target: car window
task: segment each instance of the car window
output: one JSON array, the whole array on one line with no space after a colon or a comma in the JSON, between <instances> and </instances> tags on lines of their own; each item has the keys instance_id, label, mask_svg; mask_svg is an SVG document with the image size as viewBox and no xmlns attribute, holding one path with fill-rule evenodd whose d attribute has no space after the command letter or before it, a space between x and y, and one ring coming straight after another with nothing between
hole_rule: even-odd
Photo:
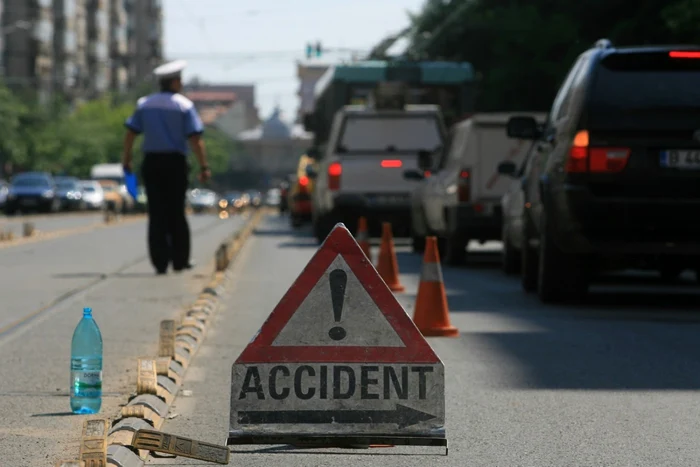
<instances>
[{"instance_id":1,"label":"car window","mask_svg":"<svg viewBox=\"0 0 700 467\"><path fill-rule=\"evenodd\" d=\"M549 123L555 122L562 118L563 112L566 108L564 105L569 92L569 89L573 80L577 74L582 63L582 56L576 62L564 80L554 100L550 113L550 117L551 121Z\"/></svg>"},{"instance_id":2,"label":"car window","mask_svg":"<svg viewBox=\"0 0 700 467\"><path fill-rule=\"evenodd\" d=\"M380 155L393 152L401 152L434 151L444 143L439 120L435 115L413 115L388 117L380 116L349 116L344 123L339 140L337 151L344 154L365 154L369 153Z\"/></svg>"},{"instance_id":3,"label":"car window","mask_svg":"<svg viewBox=\"0 0 700 467\"><path fill-rule=\"evenodd\" d=\"M51 185L48 179L39 177L24 177L13 180L12 185L16 187L42 187L40 186L49 187Z\"/></svg>"},{"instance_id":4,"label":"car window","mask_svg":"<svg viewBox=\"0 0 700 467\"><path fill-rule=\"evenodd\" d=\"M669 57L668 52L660 53L612 54L605 57L597 68L590 91L588 118L595 129L633 128L642 131L646 129L664 130L662 129L696 128L698 111L700 107L700 59L676 59Z\"/></svg>"}]
</instances>

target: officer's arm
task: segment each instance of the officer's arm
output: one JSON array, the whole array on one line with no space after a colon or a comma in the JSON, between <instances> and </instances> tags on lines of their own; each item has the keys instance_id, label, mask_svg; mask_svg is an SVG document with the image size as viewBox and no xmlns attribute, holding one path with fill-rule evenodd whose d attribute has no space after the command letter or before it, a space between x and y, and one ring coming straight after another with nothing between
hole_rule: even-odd
<instances>
[{"instance_id":1,"label":"officer's arm","mask_svg":"<svg viewBox=\"0 0 700 467\"><path fill-rule=\"evenodd\" d=\"M206 149L204 141L200 133L190 135L189 142L191 147L196 156L201 168L209 167L208 166L206 154Z\"/></svg>"},{"instance_id":2,"label":"officer's arm","mask_svg":"<svg viewBox=\"0 0 700 467\"><path fill-rule=\"evenodd\" d=\"M123 148L122 165L126 167L130 167L132 162L133 146L136 138L138 134L129 129L128 129L125 135L123 144Z\"/></svg>"}]
</instances>

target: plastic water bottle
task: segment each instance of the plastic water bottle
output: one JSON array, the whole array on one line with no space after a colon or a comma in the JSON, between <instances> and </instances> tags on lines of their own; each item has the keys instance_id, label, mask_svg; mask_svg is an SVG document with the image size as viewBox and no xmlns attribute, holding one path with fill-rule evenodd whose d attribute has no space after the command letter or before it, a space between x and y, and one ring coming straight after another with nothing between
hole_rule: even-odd
<instances>
[{"instance_id":1,"label":"plastic water bottle","mask_svg":"<svg viewBox=\"0 0 700 467\"><path fill-rule=\"evenodd\" d=\"M78 414L94 414L100 412L102 397L102 361L103 345L101 333L93 317L91 308L84 308L82 317L75 330L72 338L71 353L71 387L70 402L72 412Z\"/></svg>"}]
</instances>

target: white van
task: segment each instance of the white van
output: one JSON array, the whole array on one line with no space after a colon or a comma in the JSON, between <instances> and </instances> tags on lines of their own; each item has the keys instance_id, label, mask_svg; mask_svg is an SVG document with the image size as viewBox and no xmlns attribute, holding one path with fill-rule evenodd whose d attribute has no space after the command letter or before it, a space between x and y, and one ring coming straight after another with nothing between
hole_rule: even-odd
<instances>
[{"instance_id":1,"label":"white van","mask_svg":"<svg viewBox=\"0 0 700 467\"><path fill-rule=\"evenodd\" d=\"M512 181L498 173L498 165L505 159L518 164L523 160L529 147L528 141L508 139L505 131L508 120L514 113L478 113L452 127L448 148L431 161L431 165L404 173L408 179L423 179L422 183L412 196L412 237L414 250L423 251L426 235L438 235L441 258L450 265L463 264L467 258L466 248L470 240L481 241L500 240L502 216L500 201ZM544 118L538 114L531 114L538 119Z\"/></svg>"},{"instance_id":2,"label":"white van","mask_svg":"<svg viewBox=\"0 0 700 467\"><path fill-rule=\"evenodd\" d=\"M372 234L378 233L381 222L391 222L396 236L408 235L410 228L410 204L411 194L420 181L406 179L403 175L404 170L419 168L419 158L434 152L444 145L446 132L439 107L431 105L407 105L401 109L391 110L379 110L363 106L345 106L336 113L331 129L329 141L318 163L318 174L311 167L307 169L307 174L315 179L312 201L312 218L315 236L321 242L336 223L343 222L353 231L360 216L366 217Z\"/></svg>"}]
</instances>

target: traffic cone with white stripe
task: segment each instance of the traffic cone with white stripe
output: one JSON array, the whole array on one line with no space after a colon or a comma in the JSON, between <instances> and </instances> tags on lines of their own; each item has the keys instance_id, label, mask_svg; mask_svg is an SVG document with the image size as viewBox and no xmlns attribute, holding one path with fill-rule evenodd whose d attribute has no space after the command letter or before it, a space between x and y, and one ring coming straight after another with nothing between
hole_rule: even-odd
<instances>
[{"instance_id":1,"label":"traffic cone with white stripe","mask_svg":"<svg viewBox=\"0 0 700 467\"><path fill-rule=\"evenodd\" d=\"M360 247L367 257L371 261L370 243L369 240L367 221L365 217L360 217L358 221L358 227L356 237L356 239Z\"/></svg>"},{"instance_id":2,"label":"traffic cone with white stripe","mask_svg":"<svg viewBox=\"0 0 700 467\"><path fill-rule=\"evenodd\" d=\"M427 337L455 337L460 335L459 330L451 325L447 300L440 263L437 242L437 238L429 235L426 240L421 277L416 298L413 321L422 334Z\"/></svg>"},{"instance_id":3,"label":"traffic cone with white stripe","mask_svg":"<svg viewBox=\"0 0 700 467\"><path fill-rule=\"evenodd\" d=\"M386 222L382 224L382 236L377 266L376 269L391 291L396 292L402 292L406 288L400 283L399 276L398 263L395 251L392 232L391 224Z\"/></svg>"}]
</instances>

